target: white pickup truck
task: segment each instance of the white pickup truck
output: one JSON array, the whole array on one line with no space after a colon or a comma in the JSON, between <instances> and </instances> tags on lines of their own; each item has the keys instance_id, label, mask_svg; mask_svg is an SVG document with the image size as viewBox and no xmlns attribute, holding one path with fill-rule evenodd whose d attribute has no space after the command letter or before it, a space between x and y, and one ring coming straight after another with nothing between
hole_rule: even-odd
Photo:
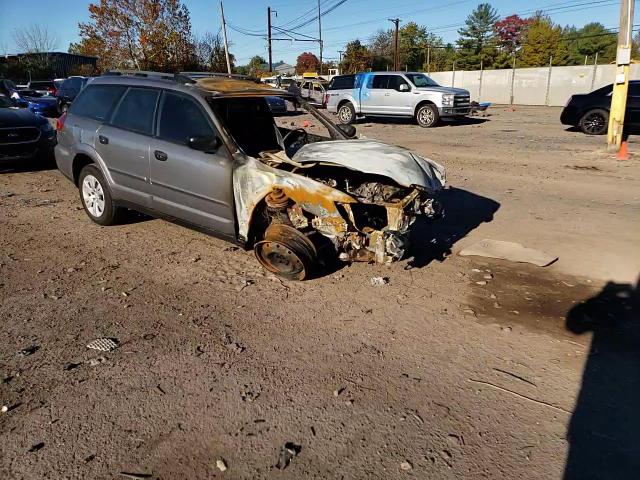
<instances>
[{"instance_id":1,"label":"white pickup truck","mask_svg":"<svg viewBox=\"0 0 640 480\"><path fill-rule=\"evenodd\" d=\"M358 74L337 76L332 79L325 96L325 101L328 112L337 113L340 123L352 124L358 115L365 116L383 116L414 117L419 125L426 128L436 125L441 118L459 118L468 115L470 111L470 95L468 91L460 88L442 87L422 72L367 72Z\"/></svg>"}]
</instances>

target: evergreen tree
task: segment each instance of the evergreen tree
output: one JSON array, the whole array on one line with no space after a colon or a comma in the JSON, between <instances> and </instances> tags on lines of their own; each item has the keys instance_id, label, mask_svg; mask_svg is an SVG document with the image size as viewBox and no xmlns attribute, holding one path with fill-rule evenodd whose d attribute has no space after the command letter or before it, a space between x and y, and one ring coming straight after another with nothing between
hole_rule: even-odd
<instances>
[{"instance_id":1,"label":"evergreen tree","mask_svg":"<svg viewBox=\"0 0 640 480\"><path fill-rule=\"evenodd\" d=\"M458 31L460 37L457 41L459 48L457 60L457 67L463 69L471 69L478 68L482 60L485 66L490 66L497 53L496 48L494 34L494 26L499 17L497 12L489 3L482 3L468 16L465 22L466 26Z\"/></svg>"}]
</instances>

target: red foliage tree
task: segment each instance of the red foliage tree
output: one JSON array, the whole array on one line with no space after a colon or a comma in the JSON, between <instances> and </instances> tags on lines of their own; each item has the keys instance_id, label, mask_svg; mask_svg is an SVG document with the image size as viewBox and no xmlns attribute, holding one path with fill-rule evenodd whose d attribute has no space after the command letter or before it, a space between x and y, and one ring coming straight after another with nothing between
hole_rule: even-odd
<instances>
[{"instance_id":1,"label":"red foliage tree","mask_svg":"<svg viewBox=\"0 0 640 480\"><path fill-rule=\"evenodd\" d=\"M313 53L309 52L305 52L297 57L296 71L299 75L305 72L316 72L319 66L319 60Z\"/></svg>"},{"instance_id":2,"label":"red foliage tree","mask_svg":"<svg viewBox=\"0 0 640 480\"><path fill-rule=\"evenodd\" d=\"M527 29L534 21L532 18L524 19L515 14L507 17L500 21L497 21L494 25L494 30L499 44L505 51L512 52L520 47L522 43L524 35Z\"/></svg>"}]
</instances>

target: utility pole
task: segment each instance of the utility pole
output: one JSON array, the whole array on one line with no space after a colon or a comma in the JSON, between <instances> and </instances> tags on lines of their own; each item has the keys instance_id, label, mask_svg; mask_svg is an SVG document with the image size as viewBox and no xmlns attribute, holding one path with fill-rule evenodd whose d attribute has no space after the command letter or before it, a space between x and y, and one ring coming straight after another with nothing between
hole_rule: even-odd
<instances>
[{"instance_id":1,"label":"utility pole","mask_svg":"<svg viewBox=\"0 0 640 480\"><path fill-rule=\"evenodd\" d=\"M338 51L339 55L338 72L338 74L341 74L342 70L341 66L342 60L342 56L344 52L345 51Z\"/></svg>"},{"instance_id":2,"label":"utility pole","mask_svg":"<svg viewBox=\"0 0 640 480\"><path fill-rule=\"evenodd\" d=\"M226 28L226 24L224 14L223 4L221 0L220 4L223 32L225 51L227 67L228 74L231 75L232 71L231 70L231 66L228 48L228 44Z\"/></svg>"},{"instance_id":3,"label":"utility pole","mask_svg":"<svg viewBox=\"0 0 640 480\"><path fill-rule=\"evenodd\" d=\"M272 28L271 23L271 7L267 7L268 19L268 50L269 68L270 73L272 70L272 36L271 32Z\"/></svg>"},{"instance_id":4,"label":"utility pole","mask_svg":"<svg viewBox=\"0 0 640 480\"><path fill-rule=\"evenodd\" d=\"M387 19L390 21L395 24L394 39L394 71L398 71L399 69L399 62L398 47L399 25L400 19L396 18L394 19Z\"/></svg>"},{"instance_id":5,"label":"utility pole","mask_svg":"<svg viewBox=\"0 0 640 480\"><path fill-rule=\"evenodd\" d=\"M318 17L319 39L319 59L320 63L319 70L319 74L322 75L323 52L322 32L321 23L321 19L320 0L317 1L318 9Z\"/></svg>"},{"instance_id":6,"label":"utility pole","mask_svg":"<svg viewBox=\"0 0 640 480\"><path fill-rule=\"evenodd\" d=\"M616 75L614 79L607 138L608 149L616 151L620 150L621 144L623 139L624 119L626 108L628 90L629 74L629 67L631 59L632 33L635 0L621 0L620 17L620 26L618 36L618 41L616 61Z\"/></svg>"}]
</instances>

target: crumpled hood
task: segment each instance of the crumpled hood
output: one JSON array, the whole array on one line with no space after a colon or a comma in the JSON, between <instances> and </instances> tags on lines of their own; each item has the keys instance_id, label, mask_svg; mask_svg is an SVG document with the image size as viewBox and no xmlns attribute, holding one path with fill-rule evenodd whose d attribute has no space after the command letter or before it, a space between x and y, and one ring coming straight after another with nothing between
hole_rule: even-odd
<instances>
[{"instance_id":1,"label":"crumpled hood","mask_svg":"<svg viewBox=\"0 0 640 480\"><path fill-rule=\"evenodd\" d=\"M437 87L423 87L414 89L420 92L430 92L449 93L461 95L470 95L468 90L459 88L451 87L444 87L441 86Z\"/></svg>"},{"instance_id":2,"label":"crumpled hood","mask_svg":"<svg viewBox=\"0 0 640 480\"><path fill-rule=\"evenodd\" d=\"M303 146L291 159L301 164L318 162L334 164L365 173L381 175L390 178L400 185L405 187L418 186L425 188L430 192L435 192L442 189L446 182L446 177L444 167L407 149L368 139L354 139L319 142L311 143Z\"/></svg>"}]
</instances>

